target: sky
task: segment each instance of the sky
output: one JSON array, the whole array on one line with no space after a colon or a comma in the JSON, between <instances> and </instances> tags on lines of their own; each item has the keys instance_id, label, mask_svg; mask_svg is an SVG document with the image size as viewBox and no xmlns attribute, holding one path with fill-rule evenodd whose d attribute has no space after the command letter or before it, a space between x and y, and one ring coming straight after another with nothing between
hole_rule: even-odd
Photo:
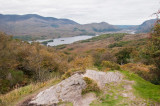
<instances>
[{"instance_id":1,"label":"sky","mask_svg":"<svg viewBox=\"0 0 160 106\"><path fill-rule=\"evenodd\" d=\"M0 14L16 14L20 15L27 14L38 14L46 17L65 18L73 20L81 24L93 23L104 22L115 25L138 25L145 21L146 20L155 18L152 14L156 12L160 9L160 0L0 0Z\"/></svg>"}]
</instances>

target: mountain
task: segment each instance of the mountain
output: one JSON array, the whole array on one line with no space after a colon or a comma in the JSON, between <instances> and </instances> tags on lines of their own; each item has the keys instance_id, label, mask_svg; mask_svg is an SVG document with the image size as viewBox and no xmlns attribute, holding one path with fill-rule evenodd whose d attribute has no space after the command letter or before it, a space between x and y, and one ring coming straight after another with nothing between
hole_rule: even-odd
<instances>
[{"instance_id":1,"label":"mountain","mask_svg":"<svg viewBox=\"0 0 160 106\"><path fill-rule=\"evenodd\" d=\"M3 32L7 33L8 35L12 35L16 38L19 38L25 40L40 39L57 38L62 37L66 37L82 35L99 35L104 33L123 32L127 33L134 32L141 33L145 32L149 32L152 27L152 26L155 21L153 18L153 20L149 20L138 26L134 25L111 25L108 23L104 22L98 23L84 24L82 25L72 20L66 19L60 19L52 17L44 17L36 14L18 15L6 15L0 14L0 31Z\"/></svg>"},{"instance_id":2,"label":"mountain","mask_svg":"<svg viewBox=\"0 0 160 106\"><path fill-rule=\"evenodd\" d=\"M43 17L35 14L19 15L4 15L0 14L0 31L6 32L8 34L19 36L23 36L27 35L34 36L41 36L39 37L47 36L51 36L56 35L56 29L63 26L73 25L77 25L79 24L71 20L67 19L59 19L51 17Z\"/></svg>"},{"instance_id":3,"label":"mountain","mask_svg":"<svg viewBox=\"0 0 160 106\"><path fill-rule=\"evenodd\" d=\"M108 32L121 30L119 28L113 25L111 25L105 22L100 22L102 23L93 23L84 25L83 27L89 30L91 30L95 32Z\"/></svg>"},{"instance_id":4,"label":"mountain","mask_svg":"<svg viewBox=\"0 0 160 106\"><path fill-rule=\"evenodd\" d=\"M117 27L124 30L124 29L127 30L137 30L135 29L139 26L137 25L116 25Z\"/></svg>"},{"instance_id":5,"label":"mountain","mask_svg":"<svg viewBox=\"0 0 160 106\"><path fill-rule=\"evenodd\" d=\"M140 25L138 26L136 30L138 30L135 32L140 33L145 33L150 32L153 27L153 26L156 21L156 19L150 19L152 20L148 20L144 22Z\"/></svg>"},{"instance_id":6,"label":"mountain","mask_svg":"<svg viewBox=\"0 0 160 106\"><path fill-rule=\"evenodd\" d=\"M34 14L20 15L4 15L0 14L0 31L4 32L10 35L19 36L28 36L40 38L44 39L49 38L65 37L81 35L93 35L106 32L113 31L118 31L119 29L117 27L104 22L100 23L96 23L88 24L81 25L74 21L67 19L59 19L51 17L45 17L38 15Z\"/></svg>"},{"instance_id":7,"label":"mountain","mask_svg":"<svg viewBox=\"0 0 160 106\"><path fill-rule=\"evenodd\" d=\"M71 20L67 19L59 19L51 17L43 17L39 15L34 14L20 15L4 15L0 14L0 21L5 22L12 22L23 21L31 19L43 20L49 22L51 22L51 24L63 25L68 24L73 24L71 25L79 24Z\"/></svg>"}]
</instances>

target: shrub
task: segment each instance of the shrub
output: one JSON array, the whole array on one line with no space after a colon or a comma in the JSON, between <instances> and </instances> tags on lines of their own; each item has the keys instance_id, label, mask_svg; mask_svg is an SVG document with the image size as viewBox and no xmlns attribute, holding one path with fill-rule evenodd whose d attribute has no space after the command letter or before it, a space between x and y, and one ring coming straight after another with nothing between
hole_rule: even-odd
<instances>
[{"instance_id":1,"label":"shrub","mask_svg":"<svg viewBox=\"0 0 160 106\"><path fill-rule=\"evenodd\" d=\"M96 82L91 79L87 77L85 77L83 78L86 83L87 84L85 89L82 90L82 94L85 94L91 92L99 93L100 92L100 88L98 86Z\"/></svg>"},{"instance_id":2,"label":"shrub","mask_svg":"<svg viewBox=\"0 0 160 106\"><path fill-rule=\"evenodd\" d=\"M111 44L107 47L111 48L118 47L122 47L130 42L131 41L122 41L120 42Z\"/></svg>"},{"instance_id":3,"label":"shrub","mask_svg":"<svg viewBox=\"0 0 160 106\"><path fill-rule=\"evenodd\" d=\"M105 49L101 48L97 48L99 49L96 49L93 51L92 52L93 61L95 66L100 67L100 66L103 60L104 61L111 61L115 62L116 61L116 57L113 55L114 54L110 52Z\"/></svg>"},{"instance_id":4,"label":"shrub","mask_svg":"<svg viewBox=\"0 0 160 106\"><path fill-rule=\"evenodd\" d=\"M72 74L72 70L70 70L66 72L62 77L63 80L69 78Z\"/></svg>"},{"instance_id":5,"label":"shrub","mask_svg":"<svg viewBox=\"0 0 160 106\"><path fill-rule=\"evenodd\" d=\"M7 80L3 79L5 80L0 80L0 94L3 94L9 91L10 89L10 84L9 80Z\"/></svg>"},{"instance_id":6,"label":"shrub","mask_svg":"<svg viewBox=\"0 0 160 106\"><path fill-rule=\"evenodd\" d=\"M45 81L53 77L52 73L54 73L59 72L61 75L68 70L68 64L66 55L64 53L55 51L55 49L43 46L38 43L35 42L31 43L32 44L20 40L16 40L9 36L7 36L3 33L0 33L0 89L2 89L4 93L4 91L8 91L8 86L9 88L9 90L13 90L15 87L20 85L24 86L26 84L20 84L25 82L25 79L29 79L31 81ZM4 88L1 87L1 83L4 87ZM6 82L9 81L9 84ZM22 71L17 71L20 70ZM24 76L24 80L23 78Z\"/></svg>"},{"instance_id":7,"label":"shrub","mask_svg":"<svg viewBox=\"0 0 160 106\"><path fill-rule=\"evenodd\" d=\"M117 63L123 65L121 64L125 64L128 63L130 58L132 57L130 56L133 50L131 49L133 48L125 48L119 51L119 52L115 54L117 59Z\"/></svg>"},{"instance_id":8,"label":"shrub","mask_svg":"<svg viewBox=\"0 0 160 106\"><path fill-rule=\"evenodd\" d=\"M1 79L0 82L0 93L3 94L9 91L10 89L11 91L11 87L12 88L19 85L24 85L22 84L24 80L24 76L22 71L16 70L9 70L6 76L5 75L6 78Z\"/></svg>"},{"instance_id":9,"label":"shrub","mask_svg":"<svg viewBox=\"0 0 160 106\"><path fill-rule=\"evenodd\" d=\"M124 70L127 70L133 72L137 74L141 77L148 81L152 82L153 83L157 81L158 77L155 72L156 67L152 65L137 64L132 63L128 63L128 64L123 65L120 67Z\"/></svg>"},{"instance_id":10,"label":"shrub","mask_svg":"<svg viewBox=\"0 0 160 106\"><path fill-rule=\"evenodd\" d=\"M86 70L81 70L77 68L78 69L70 69L62 76L62 80L69 78L71 76L76 73L84 73L85 71Z\"/></svg>"},{"instance_id":11,"label":"shrub","mask_svg":"<svg viewBox=\"0 0 160 106\"><path fill-rule=\"evenodd\" d=\"M107 61L103 61L101 65L103 70L107 69L108 71L110 69L111 70L120 70L120 66L117 64L113 62ZM108 68L109 68L109 69L108 69Z\"/></svg>"},{"instance_id":12,"label":"shrub","mask_svg":"<svg viewBox=\"0 0 160 106\"><path fill-rule=\"evenodd\" d=\"M73 68L75 69L84 70L88 67L92 66L93 64L93 60L91 56L79 56L75 58L71 63Z\"/></svg>"}]
</instances>

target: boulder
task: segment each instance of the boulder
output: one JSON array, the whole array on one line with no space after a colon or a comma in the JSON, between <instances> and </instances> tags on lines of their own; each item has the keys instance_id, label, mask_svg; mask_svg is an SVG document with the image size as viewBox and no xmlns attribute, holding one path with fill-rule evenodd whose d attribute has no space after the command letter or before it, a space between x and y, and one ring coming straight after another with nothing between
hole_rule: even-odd
<instances>
[{"instance_id":1,"label":"boulder","mask_svg":"<svg viewBox=\"0 0 160 106\"><path fill-rule=\"evenodd\" d=\"M97 82L98 86L101 88L103 88L104 87L106 83L115 82L117 82L122 81L123 75L118 72L106 72L108 73L98 71L90 70L86 70L86 72L85 74L81 74L77 73L68 78L64 80L58 84L51 87L50 88L40 92L40 93L29 102L29 105L38 106L36 105L44 106L48 106L52 105L53 106L59 103L60 102L72 102L74 106L89 106L89 105L92 101L96 99L96 97L91 94L87 96L83 95L83 96L81 95L82 91L82 90L86 88L86 83L83 79L83 77L87 77Z\"/></svg>"},{"instance_id":2,"label":"boulder","mask_svg":"<svg viewBox=\"0 0 160 106\"><path fill-rule=\"evenodd\" d=\"M117 72L106 72L108 73L104 72L97 71L91 70L87 70L85 74L84 73L83 77L87 77L96 81L99 87L102 88L104 87L106 83L117 82L118 82L122 81L123 77L123 75L119 72L115 71Z\"/></svg>"},{"instance_id":3,"label":"boulder","mask_svg":"<svg viewBox=\"0 0 160 106\"><path fill-rule=\"evenodd\" d=\"M67 102L71 102L73 103L76 99L81 97L82 88L83 89L84 89L86 85L85 81L83 79L82 75L76 74L72 76L65 80L64 80L58 84L49 88L50 89L47 89L41 92L34 98L32 100L29 104L38 105L53 105L63 101Z\"/></svg>"}]
</instances>

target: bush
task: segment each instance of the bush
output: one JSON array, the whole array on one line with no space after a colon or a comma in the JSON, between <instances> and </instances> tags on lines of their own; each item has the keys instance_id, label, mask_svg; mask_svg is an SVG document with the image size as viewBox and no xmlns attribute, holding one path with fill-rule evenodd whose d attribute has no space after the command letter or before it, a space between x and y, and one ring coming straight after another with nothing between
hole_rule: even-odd
<instances>
[{"instance_id":1,"label":"bush","mask_svg":"<svg viewBox=\"0 0 160 106\"><path fill-rule=\"evenodd\" d=\"M122 47L130 42L131 41L122 41L120 42L111 44L107 47L111 48L118 47Z\"/></svg>"},{"instance_id":2,"label":"bush","mask_svg":"<svg viewBox=\"0 0 160 106\"><path fill-rule=\"evenodd\" d=\"M128 63L128 64L123 65L120 67L124 70L127 70L131 72L133 72L137 74L141 77L148 81L152 82L153 83L157 82L158 78L158 75L155 73L156 67L152 65L137 64L132 63Z\"/></svg>"},{"instance_id":3,"label":"bush","mask_svg":"<svg viewBox=\"0 0 160 106\"><path fill-rule=\"evenodd\" d=\"M84 73L85 71L86 70L81 70L77 68L78 69L70 69L62 76L62 80L69 78L71 76L76 73Z\"/></svg>"},{"instance_id":4,"label":"bush","mask_svg":"<svg viewBox=\"0 0 160 106\"><path fill-rule=\"evenodd\" d=\"M43 46L38 43L35 42L31 43L32 44L19 40L12 39L12 37L8 36L3 33L0 33L0 89L1 89L4 91L2 92L15 89L15 86L24 86L25 79L29 79L29 80L34 82L37 81L44 81L48 80L53 77L52 73L60 73L60 75L64 74L68 69L68 66L67 57L64 53L55 51L55 49ZM1 84L3 83L4 88L1 87ZM6 82L9 81L9 84ZM20 70L22 71L17 71ZM9 86L9 90L8 88Z\"/></svg>"},{"instance_id":5,"label":"bush","mask_svg":"<svg viewBox=\"0 0 160 106\"><path fill-rule=\"evenodd\" d=\"M117 64L113 62L107 61L103 61L101 65L103 70L107 69L108 70L120 70L120 66Z\"/></svg>"},{"instance_id":6,"label":"bush","mask_svg":"<svg viewBox=\"0 0 160 106\"><path fill-rule=\"evenodd\" d=\"M75 58L71 63L73 68L75 69L84 70L89 67L93 65L93 60L91 56L79 56Z\"/></svg>"},{"instance_id":7,"label":"bush","mask_svg":"<svg viewBox=\"0 0 160 106\"><path fill-rule=\"evenodd\" d=\"M24 75L22 71L16 70L10 70L11 75L11 79L10 80L11 86L16 85L18 83L22 83L24 79Z\"/></svg>"},{"instance_id":8,"label":"bush","mask_svg":"<svg viewBox=\"0 0 160 106\"><path fill-rule=\"evenodd\" d=\"M0 80L0 94L3 94L9 91L10 89L10 84L9 80L7 80L3 79L5 80Z\"/></svg>"},{"instance_id":9,"label":"bush","mask_svg":"<svg viewBox=\"0 0 160 106\"><path fill-rule=\"evenodd\" d=\"M103 60L104 61L111 61L116 62L116 58L113 54L113 53L110 52L103 48L99 48L97 49L96 49L93 51L92 52L93 61L95 66L100 67L100 66Z\"/></svg>"},{"instance_id":10,"label":"bush","mask_svg":"<svg viewBox=\"0 0 160 106\"><path fill-rule=\"evenodd\" d=\"M91 79L87 77L85 77L83 78L86 83L87 84L85 89L82 90L82 94L85 94L91 92L99 93L100 92L100 88L98 86L96 82Z\"/></svg>"},{"instance_id":11,"label":"bush","mask_svg":"<svg viewBox=\"0 0 160 106\"><path fill-rule=\"evenodd\" d=\"M69 78L72 74L72 70L70 70L66 72L62 77L63 80Z\"/></svg>"},{"instance_id":12,"label":"bush","mask_svg":"<svg viewBox=\"0 0 160 106\"><path fill-rule=\"evenodd\" d=\"M6 76L6 78L1 79L0 82L0 93L3 94L7 92L13 88L13 87L17 86L18 88L18 85L24 85L22 84L24 80L24 76L22 71L16 70L9 70Z\"/></svg>"},{"instance_id":13,"label":"bush","mask_svg":"<svg viewBox=\"0 0 160 106\"><path fill-rule=\"evenodd\" d=\"M125 48L121 50L117 53L115 55L117 59L117 63L123 65L121 64L125 64L128 63L130 58L131 58L131 54L133 50L131 49L133 48Z\"/></svg>"}]
</instances>

